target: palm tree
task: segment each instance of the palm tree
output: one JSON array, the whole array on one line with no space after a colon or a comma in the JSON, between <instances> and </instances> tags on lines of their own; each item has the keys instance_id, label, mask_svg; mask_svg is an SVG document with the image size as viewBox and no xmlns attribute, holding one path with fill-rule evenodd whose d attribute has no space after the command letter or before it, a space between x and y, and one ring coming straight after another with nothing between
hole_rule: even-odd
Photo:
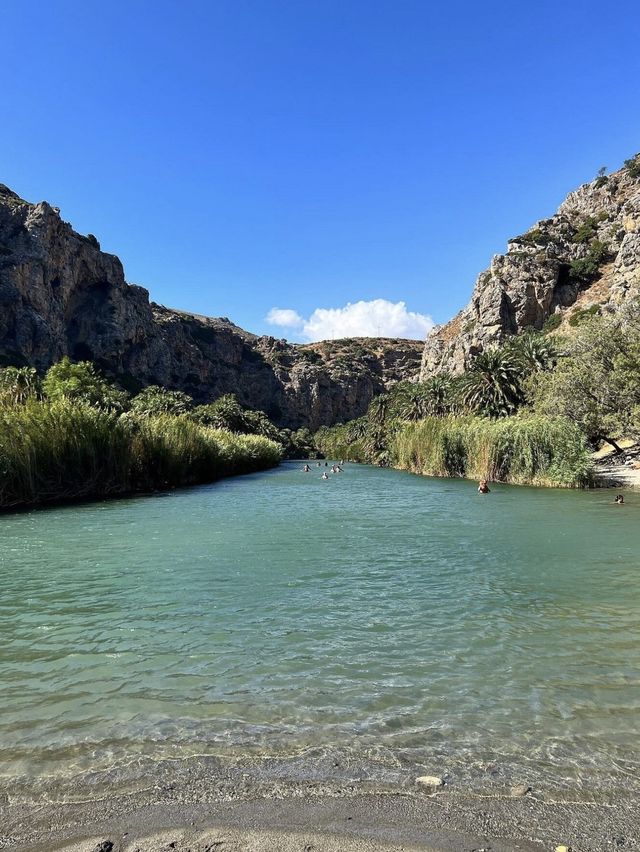
<instances>
[{"instance_id":1,"label":"palm tree","mask_svg":"<svg viewBox=\"0 0 640 852\"><path fill-rule=\"evenodd\" d=\"M373 399L368 409L367 416L370 422L380 425L384 423L389 412L390 406L390 399L388 394L381 394Z\"/></svg>"},{"instance_id":2,"label":"palm tree","mask_svg":"<svg viewBox=\"0 0 640 852\"><path fill-rule=\"evenodd\" d=\"M423 385L427 397L429 402L429 414L440 417L450 413L453 402L452 398L453 384L451 376L445 373L433 376Z\"/></svg>"},{"instance_id":3,"label":"palm tree","mask_svg":"<svg viewBox=\"0 0 640 852\"><path fill-rule=\"evenodd\" d=\"M404 421L417 421L425 418L430 412L429 399L424 386L419 384L411 384L407 384L398 395L394 408L394 412L398 418Z\"/></svg>"},{"instance_id":4,"label":"palm tree","mask_svg":"<svg viewBox=\"0 0 640 852\"><path fill-rule=\"evenodd\" d=\"M522 400L523 396L520 384L521 368L514 354L508 348L485 351L476 357L471 367L461 380L460 397L463 406L469 411L491 417L502 417L513 413Z\"/></svg>"},{"instance_id":5,"label":"palm tree","mask_svg":"<svg viewBox=\"0 0 640 852\"><path fill-rule=\"evenodd\" d=\"M365 417L361 417L348 423L346 427L346 437L348 442L352 443L364 437L367 432L367 421Z\"/></svg>"},{"instance_id":6,"label":"palm tree","mask_svg":"<svg viewBox=\"0 0 640 852\"><path fill-rule=\"evenodd\" d=\"M504 348L510 351L520 365L524 373L529 374L549 370L554 367L557 359L557 351L554 341L550 338L535 332L530 331L511 338Z\"/></svg>"}]
</instances>

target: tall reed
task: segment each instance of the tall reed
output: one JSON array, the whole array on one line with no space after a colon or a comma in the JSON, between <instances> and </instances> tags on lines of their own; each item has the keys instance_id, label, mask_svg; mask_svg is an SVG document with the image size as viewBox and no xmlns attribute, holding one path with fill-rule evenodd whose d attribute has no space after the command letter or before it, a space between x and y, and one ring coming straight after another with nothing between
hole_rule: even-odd
<instances>
[{"instance_id":1,"label":"tall reed","mask_svg":"<svg viewBox=\"0 0 640 852\"><path fill-rule=\"evenodd\" d=\"M591 482L591 467L584 437L577 426L566 419L524 414L495 420L473 416L430 418L414 423L404 423L391 439L390 451L395 464L400 468L428 475L491 479L510 483L568 487L582 487Z\"/></svg>"},{"instance_id":2,"label":"tall reed","mask_svg":"<svg viewBox=\"0 0 640 852\"><path fill-rule=\"evenodd\" d=\"M0 508L7 508L114 495L174 486L208 482L223 476L268 468L280 462L281 449L276 443L258 436L236 435L198 424L187 418L168 415L145 418L109 413L90 406L61 400L53 403L33 400L26 404L0 407Z\"/></svg>"}]
</instances>

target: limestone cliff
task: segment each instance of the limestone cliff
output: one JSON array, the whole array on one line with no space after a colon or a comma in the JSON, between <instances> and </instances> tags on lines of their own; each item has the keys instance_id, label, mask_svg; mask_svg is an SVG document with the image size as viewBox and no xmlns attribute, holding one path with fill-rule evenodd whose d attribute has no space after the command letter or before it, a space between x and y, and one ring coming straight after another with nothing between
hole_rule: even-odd
<instances>
[{"instance_id":1,"label":"limestone cliff","mask_svg":"<svg viewBox=\"0 0 640 852\"><path fill-rule=\"evenodd\" d=\"M266 411L277 423L291 427L328 425L361 416L374 396L398 380L417 376L423 344L418 341L371 339L326 342L322 344L294 345L269 337L256 337L223 318L213 319L168 309L150 302L147 290L127 283L118 257L102 252L96 237L77 234L48 203L30 204L0 184L0 364L32 365L42 371L65 355L93 361L105 372L133 391L151 383L185 391L199 402L211 401L223 393L234 392L245 406Z\"/></svg>"},{"instance_id":2,"label":"limestone cliff","mask_svg":"<svg viewBox=\"0 0 640 852\"><path fill-rule=\"evenodd\" d=\"M602 176L570 193L553 217L538 222L526 233L509 240L507 253L494 256L489 269L481 273L476 282L470 303L450 322L433 330L427 338L422 361L421 380L437 372L459 373L467 367L474 356L486 349L503 342L505 338L528 327L561 326L577 311L596 305L613 309L631 294L640 292L640 159L639 155L611 176Z\"/></svg>"}]
</instances>

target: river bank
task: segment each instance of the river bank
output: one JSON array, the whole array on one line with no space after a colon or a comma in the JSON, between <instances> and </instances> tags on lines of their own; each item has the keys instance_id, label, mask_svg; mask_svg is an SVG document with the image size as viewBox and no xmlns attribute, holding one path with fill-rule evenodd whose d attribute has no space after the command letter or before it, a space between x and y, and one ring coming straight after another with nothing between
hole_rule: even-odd
<instances>
[{"instance_id":1,"label":"river bank","mask_svg":"<svg viewBox=\"0 0 640 852\"><path fill-rule=\"evenodd\" d=\"M431 850L435 852L470 852L486 848L494 852L542 852L564 844L582 852L600 852L607 848L635 849L640 832L640 815L633 799L623 796L610 803L552 799L544 790L533 789L526 793L498 788L468 788L451 783L434 795L420 789L410 781L395 788L352 777L348 783L325 780L305 781L286 779L266 781L259 771L235 773L221 761L200 759L157 766L146 788L119 794L116 779L82 797L78 790L71 801L56 801L52 789L46 798L11 797L0 808L0 848L30 852L58 849L70 852L92 852L101 846L103 852L214 852L302 852L370 852L388 850ZM306 769L313 775L315 768L311 762Z\"/></svg>"}]
</instances>

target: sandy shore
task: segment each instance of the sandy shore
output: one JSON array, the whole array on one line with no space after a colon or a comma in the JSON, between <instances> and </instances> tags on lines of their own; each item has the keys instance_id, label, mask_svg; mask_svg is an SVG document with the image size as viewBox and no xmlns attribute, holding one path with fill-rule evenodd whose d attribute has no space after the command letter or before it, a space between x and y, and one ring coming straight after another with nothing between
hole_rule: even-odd
<instances>
[{"instance_id":1,"label":"sandy shore","mask_svg":"<svg viewBox=\"0 0 640 852\"><path fill-rule=\"evenodd\" d=\"M172 775L162 772L155 785L122 795L114 784L88 792L83 787L75 801L55 801L51 791L41 796L8 795L0 806L0 847L15 850L64 850L83 852L287 852L370 852L388 850L426 850L446 852L498 852L552 850L563 843L578 852L600 852L607 849L639 849L640 815L632 797L611 803L580 801L552 801L545 791L531 790L525 795L514 795L510 789L474 792L447 785L435 794L419 788L380 792L356 784L344 785L284 781L267 789L248 780L230 788L206 767Z\"/></svg>"},{"instance_id":2,"label":"sandy shore","mask_svg":"<svg viewBox=\"0 0 640 852\"><path fill-rule=\"evenodd\" d=\"M593 455L597 483L604 487L635 488L640 489L640 445L628 440L624 440L619 442L623 452L617 454L613 448L607 446Z\"/></svg>"}]
</instances>

